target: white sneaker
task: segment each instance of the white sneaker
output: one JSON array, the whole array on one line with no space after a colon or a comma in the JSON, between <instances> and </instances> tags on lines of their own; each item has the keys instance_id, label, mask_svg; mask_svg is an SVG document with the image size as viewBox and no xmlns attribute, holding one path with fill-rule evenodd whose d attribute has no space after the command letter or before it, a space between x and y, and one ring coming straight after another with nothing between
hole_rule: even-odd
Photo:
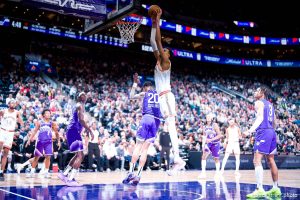
<instances>
[{"instance_id":1,"label":"white sneaker","mask_svg":"<svg viewBox=\"0 0 300 200\"><path fill-rule=\"evenodd\" d=\"M186 162L180 158L179 158L176 163L174 163L172 170L180 171L181 170L185 170L185 168Z\"/></svg>"},{"instance_id":2,"label":"white sneaker","mask_svg":"<svg viewBox=\"0 0 300 200\"><path fill-rule=\"evenodd\" d=\"M43 178L51 178L51 177L50 173L46 172L46 174L45 172L43 176L45 177Z\"/></svg>"},{"instance_id":3,"label":"white sneaker","mask_svg":"<svg viewBox=\"0 0 300 200\"><path fill-rule=\"evenodd\" d=\"M174 175L174 171L172 170L168 170L166 171L169 176L173 176Z\"/></svg>"},{"instance_id":4,"label":"white sneaker","mask_svg":"<svg viewBox=\"0 0 300 200\"><path fill-rule=\"evenodd\" d=\"M19 164L17 167L17 173L20 174L20 173L23 168L22 164Z\"/></svg>"},{"instance_id":5,"label":"white sneaker","mask_svg":"<svg viewBox=\"0 0 300 200\"><path fill-rule=\"evenodd\" d=\"M29 172L31 173L26 173L26 177L29 178L34 178L34 173Z\"/></svg>"},{"instance_id":6,"label":"white sneaker","mask_svg":"<svg viewBox=\"0 0 300 200\"><path fill-rule=\"evenodd\" d=\"M205 172L203 173L202 171L201 174L197 177L200 179L205 179L206 177L206 173Z\"/></svg>"}]
</instances>

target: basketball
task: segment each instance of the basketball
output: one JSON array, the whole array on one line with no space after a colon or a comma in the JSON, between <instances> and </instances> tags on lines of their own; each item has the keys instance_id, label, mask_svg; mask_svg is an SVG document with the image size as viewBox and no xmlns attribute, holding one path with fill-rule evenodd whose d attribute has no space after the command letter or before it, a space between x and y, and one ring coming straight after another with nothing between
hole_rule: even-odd
<instances>
[{"instance_id":1,"label":"basketball","mask_svg":"<svg viewBox=\"0 0 300 200\"><path fill-rule=\"evenodd\" d=\"M148 14L151 18L156 17L157 14L161 8L157 5L151 5L148 11Z\"/></svg>"}]
</instances>

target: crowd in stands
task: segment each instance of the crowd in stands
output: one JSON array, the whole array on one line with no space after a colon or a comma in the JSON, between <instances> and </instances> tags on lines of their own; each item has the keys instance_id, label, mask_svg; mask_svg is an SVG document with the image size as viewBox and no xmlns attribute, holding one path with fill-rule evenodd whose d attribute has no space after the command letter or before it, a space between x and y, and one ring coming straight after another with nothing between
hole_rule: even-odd
<instances>
[{"instance_id":1,"label":"crowd in stands","mask_svg":"<svg viewBox=\"0 0 300 200\"><path fill-rule=\"evenodd\" d=\"M0 69L1 107L4 108L10 98L17 99L17 109L21 112L25 125L19 128L15 136L9 169L14 170L15 162L24 162L33 156L34 142L27 146L25 145L35 125L35 121L39 119L44 108L50 108L54 119L59 124L62 147L60 148L54 143L54 154L51 162L57 162L61 171L70 156L65 136L66 127L78 92L85 91L87 95L86 110L88 114L87 118L90 123L95 121L99 136L98 144L100 151L100 161L88 162L88 155L83 165L83 169L93 170L96 163L98 171L107 170L124 170L130 159L135 143L135 135L142 116L141 111L140 100L128 100L128 93L132 85L132 73L137 72L150 80L153 75L154 62L146 60L132 61L128 58L117 57L113 60L105 57L97 58L85 55L79 56L52 54L47 56L53 65L57 66L57 76L51 78L58 85L52 85L38 75L30 73L24 71L22 64L8 57ZM300 132L299 125L300 79L289 79L285 80L273 78L261 81L254 78L225 76L221 74L212 74L176 69L172 71L171 79L172 89L176 98L177 119L176 121L180 145L183 152L196 151L202 151L202 137L206 114L211 113L215 116L214 120L219 124L221 132L224 134L230 118L234 118L243 132L253 124L255 117L255 113L252 94L256 88L263 84L268 86L272 92L270 98L276 108L277 124L276 131L278 135L278 152L283 153L289 153L300 152ZM160 144L158 140L149 148L149 157L146 169L157 168L160 160ZM240 138L240 145L242 152L252 152L254 135L247 138ZM214 85L222 86L231 91L240 93L243 97L233 96L216 89ZM82 133L87 146L90 141Z\"/></svg>"}]
</instances>

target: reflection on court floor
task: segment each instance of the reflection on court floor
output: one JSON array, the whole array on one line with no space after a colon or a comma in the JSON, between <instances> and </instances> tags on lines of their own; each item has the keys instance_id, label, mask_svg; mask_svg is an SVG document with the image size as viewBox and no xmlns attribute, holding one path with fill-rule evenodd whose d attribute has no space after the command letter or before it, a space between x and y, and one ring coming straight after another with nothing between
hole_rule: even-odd
<instances>
[{"instance_id":1,"label":"reflection on court floor","mask_svg":"<svg viewBox=\"0 0 300 200\"><path fill-rule=\"evenodd\" d=\"M96 184L86 185L82 187L70 187L59 185L48 185L29 187L0 187L0 199L52 199L75 200L79 199L81 200L116 199L156 199L160 200L177 199L245 199L247 194L251 192L255 189L256 185L252 184L239 183L239 179L236 179L236 182L225 182L223 178L215 178L214 181L199 180L198 182L180 182L142 183L138 186L134 186L119 184ZM281 187L282 195L282 199L300 199L300 188ZM265 189L270 189L272 186L265 186Z\"/></svg>"}]
</instances>

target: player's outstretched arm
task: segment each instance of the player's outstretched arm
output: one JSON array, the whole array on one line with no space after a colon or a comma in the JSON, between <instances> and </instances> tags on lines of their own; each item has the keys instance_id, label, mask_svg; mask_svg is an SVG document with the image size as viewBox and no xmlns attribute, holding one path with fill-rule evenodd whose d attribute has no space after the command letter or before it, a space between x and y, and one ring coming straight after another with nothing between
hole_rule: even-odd
<instances>
[{"instance_id":1,"label":"player's outstretched arm","mask_svg":"<svg viewBox=\"0 0 300 200\"><path fill-rule=\"evenodd\" d=\"M170 63L169 56L166 54L162 45L161 38L161 34L160 27L159 23L162 12L162 10L160 10L157 15L156 22L157 20L156 27L156 36L155 38L158 50L160 55L160 59L162 70L168 70L170 67Z\"/></svg>"},{"instance_id":2,"label":"player's outstretched arm","mask_svg":"<svg viewBox=\"0 0 300 200\"><path fill-rule=\"evenodd\" d=\"M132 99L139 99L144 97L145 93L144 92L138 93L140 94L135 94L135 91L139 82L138 78L138 74L136 72L133 76L133 78L134 82L132 87L130 91L129 98Z\"/></svg>"},{"instance_id":3,"label":"player's outstretched arm","mask_svg":"<svg viewBox=\"0 0 300 200\"><path fill-rule=\"evenodd\" d=\"M157 22L156 18L151 18L152 22L151 34L150 39L150 43L153 50L154 55L157 61L159 61L160 60L158 48L156 42L156 31L157 23L159 23L159 21Z\"/></svg>"}]
</instances>

